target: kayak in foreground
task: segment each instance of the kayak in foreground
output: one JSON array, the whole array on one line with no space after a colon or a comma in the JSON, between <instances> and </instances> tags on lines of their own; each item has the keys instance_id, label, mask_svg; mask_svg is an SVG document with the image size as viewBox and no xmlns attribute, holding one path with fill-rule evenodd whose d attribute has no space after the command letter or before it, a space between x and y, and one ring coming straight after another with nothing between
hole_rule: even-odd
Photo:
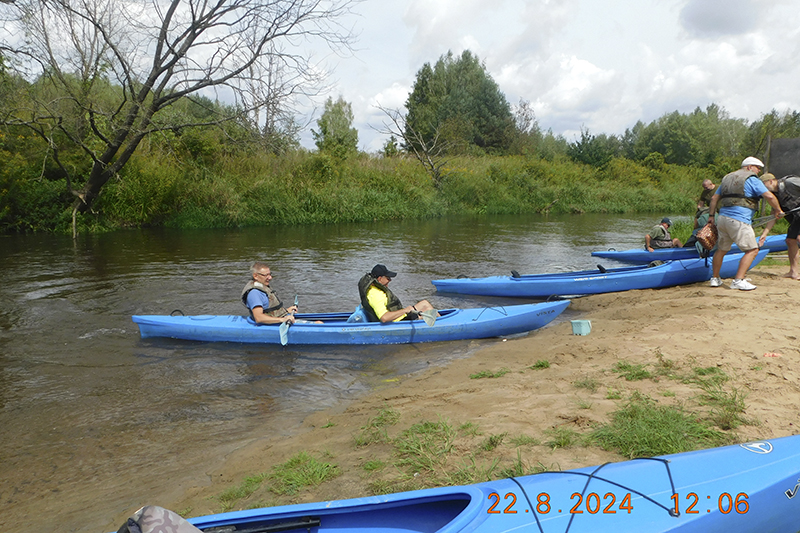
<instances>
[{"instance_id":1,"label":"kayak in foreground","mask_svg":"<svg viewBox=\"0 0 800 533\"><path fill-rule=\"evenodd\" d=\"M193 518L186 521L167 510L151 506L139 510L118 533L163 531L164 522L173 522L173 531L191 533L199 531L262 533L284 531L319 533L362 533L369 532L400 533L500 533L514 531L536 533L624 533L691 532L796 533L800 528L800 435L738 445L576 469L509 478L464 486L446 487L351 499L246 510Z\"/></svg>"},{"instance_id":2,"label":"kayak in foreground","mask_svg":"<svg viewBox=\"0 0 800 533\"><path fill-rule=\"evenodd\" d=\"M712 271L711 258L705 259L693 259L669 261L658 264L633 266L609 269L601 268L597 270L572 272L515 276L495 276L483 278L462 278L431 281L438 291L474 295L535 298L547 298L553 296L566 296L587 295L630 290L653 289L707 281L711 278ZM731 278L735 276L739 261L743 255L727 253L724 259L720 274L722 278ZM751 266L757 265L767 254L768 250L760 250Z\"/></svg>"},{"instance_id":3,"label":"kayak in foreground","mask_svg":"<svg viewBox=\"0 0 800 533\"><path fill-rule=\"evenodd\" d=\"M644 264L656 260L662 261L698 258L698 253L696 247L684 247L680 248L676 248L654 249L653 253L641 248L619 251L612 249L605 251L596 251L591 253L592 256L610 259L625 263L640 264ZM789 248L786 243L786 234L780 235L771 235L766 238L761 250L767 250L770 252L780 252L785 251ZM735 253L741 253L739 247L734 244L728 254Z\"/></svg>"},{"instance_id":4,"label":"kayak in foreground","mask_svg":"<svg viewBox=\"0 0 800 533\"><path fill-rule=\"evenodd\" d=\"M296 318L308 321L322 321L323 323L295 323L288 328L285 344L328 344L332 345L389 344L412 343L484 338L508 335L536 330L548 324L566 309L570 301L467 309L451 309L441 310L433 325L427 325L423 319L387 323L373 322L348 322L349 313L298 314ZM257 325L250 317L205 315L196 316L135 315L131 318L139 326L141 337L165 337L198 341L282 344L278 325Z\"/></svg>"}]
</instances>

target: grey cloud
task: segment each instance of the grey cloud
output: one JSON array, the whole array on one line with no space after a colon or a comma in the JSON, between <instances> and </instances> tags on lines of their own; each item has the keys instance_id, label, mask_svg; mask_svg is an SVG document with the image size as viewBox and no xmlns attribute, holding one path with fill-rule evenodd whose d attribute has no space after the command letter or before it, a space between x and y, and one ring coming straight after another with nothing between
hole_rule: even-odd
<instances>
[{"instance_id":1,"label":"grey cloud","mask_svg":"<svg viewBox=\"0 0 800 533\"><path fill-rule=\"evenodd\" d=\"M684 30L693 37L703 39L731 35L741 34L756 29L759 18L759 11L753 0L689 0L680 12L679 20Z\"/></svg>"}]
</instances>

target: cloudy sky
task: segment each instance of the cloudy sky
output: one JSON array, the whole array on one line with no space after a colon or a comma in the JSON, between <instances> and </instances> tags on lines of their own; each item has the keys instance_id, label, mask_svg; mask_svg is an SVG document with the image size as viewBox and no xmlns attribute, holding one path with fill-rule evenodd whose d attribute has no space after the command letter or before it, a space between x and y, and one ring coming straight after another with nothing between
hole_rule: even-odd
<instances>
[{"instance_id":1,"label":"cloudy sky","mask_svg":"<svg viewBox=\"0 0 800 533\"><path fill-rule=\"evenodd\" d=\"M387 138L377 133L384 119L374 104L402 109L419 70L425 62L433 64L450 49L456 55L467 49L478 55L512 106L524 98L531 103L540 126L573 141L583 128L593 133L620 134L640 120L647 123L671 111L687 112L716 102L733 117L754 121L772 109L800 111L800 0L365 0L353 8L357 15L350 21L359 35L352 58L328 57L332 86L327 96L342 97L352 105L361 149L378 152ZM303 146L315 147L309 130L303 134ZM309 129L316 127L323 99Z\"/></svg>"}]
</instances>

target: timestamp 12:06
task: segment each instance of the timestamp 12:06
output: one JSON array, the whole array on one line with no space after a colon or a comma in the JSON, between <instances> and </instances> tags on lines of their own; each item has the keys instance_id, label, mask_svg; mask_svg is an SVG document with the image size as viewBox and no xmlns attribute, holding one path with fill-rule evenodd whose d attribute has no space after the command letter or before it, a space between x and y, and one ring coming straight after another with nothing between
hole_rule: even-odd
<instances>
[{"instance_id":1,"label":"timestamp 12:06","mask_svg":"<svg viewBox=\"0 0 800 533\"><path fill-rule=\"evenodd\" d=\"M749 510L748 495L742 491L734 496L729 493L725 492L718 496L716 506L716 510L723 514L734 512L738 514L746 514ZM697 507L701 499L696 492L689 492L684 498L688 504L684 512L687 514L696 514L701 512ZM674 505L674 510L676 514L680 514L681 509L680 504L681 499L678 493L671 495ZM714 509L707 507L705 512L710 513ZM712 502L712 496L706 496L706 500Z\"/></svg>"},{"instance_id":2,"label":"timestamp 12:06","mask_svg":"<svg viewBox=\"0 0 800 533\"><path fill-rule=\"evenodd\" d=\"M537 494L533 509L540 514L547 514L553 511L558 513L565 512L572 514L581 514L585 512L589 514L615 514L619 511L629 514L633 511L631 493L626 493L617 504L617 496L613 493L609 492L602 496L594 492L585 495L577 492L573 493L570 497L570 501L575 503L568 509L553 509L549 493L542 492ZM748 495L742 492L735 495L726 492L717 496L716 509L706 508L706 512L718 511L723 514L728 514L732 512L739 514L746 514L749 510ZM517 500L516 494L512 492L506 493L501 504L501 496L493 491L488 497L491 503L487 510L487 514L517 514L518 510L515 507ZM697 493L691 492L685 495L686 506L683 512L687 514L696 514L702 512L698 506L701 499ZM679 516L681 512L681 499L679 494L675 493L669 498L673 501L674 513ZM527 508L519 512L530 512ZM711 502L711 495L705 498Z\"/></svg>"}]
</instances>

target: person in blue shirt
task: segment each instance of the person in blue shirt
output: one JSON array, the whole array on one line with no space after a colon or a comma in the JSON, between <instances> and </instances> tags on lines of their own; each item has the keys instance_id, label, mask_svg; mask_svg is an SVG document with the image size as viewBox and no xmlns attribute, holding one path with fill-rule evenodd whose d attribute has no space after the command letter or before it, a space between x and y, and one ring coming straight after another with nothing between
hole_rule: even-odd
<instances>
[{"instance_id":1,"label":"person in blue shirt","mask_svg":"<svg viewBox=\"0 0 800 533\"><path fill-rule=\"evenodd\" d=\"M776 219L783 216L783 212L777 199L758 177L765 164L755 157L747 157L743 161L740 169L726 175L710 201L708 223L716 225L718 232L717 250L713 256L711 287L718 287L723 284L719 276L724 256L735 242L744 253L730 288L741 290L753 290L757 287L744 278L758 252L758 244L751 224L753 216L757 209L760 198L764 198L769 204ZM719 206L719 215L715 214Z\"/></svg>"}]
</instances>

